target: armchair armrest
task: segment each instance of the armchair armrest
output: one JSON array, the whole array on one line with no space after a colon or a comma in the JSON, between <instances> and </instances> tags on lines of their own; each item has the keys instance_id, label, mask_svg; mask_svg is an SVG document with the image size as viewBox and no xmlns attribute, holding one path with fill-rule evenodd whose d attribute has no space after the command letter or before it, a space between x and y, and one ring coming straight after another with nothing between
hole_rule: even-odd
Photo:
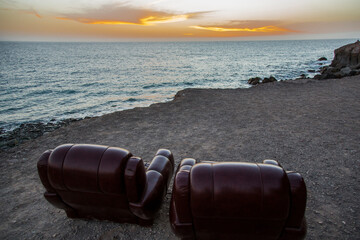
<instances>
[{"instance_id":1,"label":"armchair armrest","mask_svg":"<svg viewBox=\"0 0 360 240\"><path fill-rule=\"evenodd\" d=\"M172 165L172 168L174 168L174 159L173 155L171 151L166 149L159 149L155 155L156 156L160 155L165 157L168 158Z\"/></svg>"},{"instance_id":2,"label":"armchair armrest","mask_svg":"<svg viewBox=\"0 0 360 240\"><path fill-rule=\"evenodd\" d=\"M139 201L139 200L143 194L145 186L146 186L146 177L144 164L142 159L137 157L131 157L128 161L126 167L124 175L125 184L127 197L129 202L135 202Z\"/></svg>"},{"instance_id":3,"label":"armchair armrest","mask_svg":"<svg viewBox=\"0 0 360 240\"><path fill-rule=\"evenodd\" d=\"M130 202L129 205L130 210L138 217L145 220L149 220L153 219L156 213L159 209L161 205L164 194L166 184L163 177L159 172L152 170L146 172L146 184L140 201L136 202Z\"/></svg>"},{"instance_id":4,"label":"armchair armrest","mask_svg":"<svg viewBox=\"0 0 360 240\"><path fill-rule=\"evenodd\" d=\"M171 226L174 232L179 236L183 238L190 238L194 237L193 226L193 221L190 206L190 173L191 169L197 160L188 158L183 160L182 161L179 166L178 171L175 176L170 207L170 220Z\"/></svg>"},{"instance_id":5,"label":"armchair armrest","mask_svg":"<svg viewBox=\"0 0 360 240\"><path fill-rule=\"evenodd\" d=\"M142 160L138 158L133 157L129 159L125 173L125 181L129 203L129 207L132 212L141 219L146 220L151 220L159 209L161 205L164 195L166 194L169 183L173 174L173 168L174 161L172 153L168 150L164 149L160 149L152 161L146 172Z\"/></svg>"},{"instance_id":6,"label":"armchair armrest","mask_svg":"<svg viewBox=\"0 0 360 240\"><path fill-rule=\"evenodd\" d=\"M55 190L51 185L48 178L48 160L52 152L51 150L47 150L42 154L37 163L37 167L39 176L41 181L47 192L55 192Z\"/></svg>"},{"instance_id":7,"label":"armchair armrest","mask_svg":"<svg viewBox=\"0 0 360 240\"><path fill-rule=\"evenodd\" d=\"M173 174L174 168L174 161L172 153L168 150L164 149L160 149L156 154L147 170L148 171L152 170L160 173L163 177L164 182L166 182L166 191L168 187Z\"/></svg>"},{"instance_id":8,"label":"armchair armrest","mask_svg":"<svg viewBox=\"0 0 360 240\"><path fill-rule=\"evenodd\" d=\"M37 167L39 176L42 183L46 190L44 194L45 199L54 206L61 209L65 210L68 216L71 217L75 217L76 213L71 207L64 203L60 197L50 183L48 177L48 160L52 152L52 150L47 150L42 154L37 163Z\"/></svg>"},{"instance_id":9,"label":"armchair armrest","mask_svg":"<svg viewBox=\"0 0 360 240\"><path fill-rule=\"evenodd\" d=\"M182 160L179 167L181 167L185 165L193 166L193 164L194 166L197 162L198 161L192 158L186 158Z\"/></svg>"},{"instance_id":10,"label":"armchair armrest","mask_svg":"<svg viewBox=\"0 0 360 240\"><path fill-rule=\"evenodd\" d=\"M288 178L290 183L291 193L291 207L290 211L289 218L286 225L289 227L293 227L296 228L301 226L304 219L305 207L306 209L307 192L305 183L302 177L299 173L293 172L287 172Z\"/></svg>"},{"instance_id":11,"label":"armchair armrest","mask_svg":"<svg viewBox=\"0 0 360 240\"><path fill-rule=\"evenodd\" d=\"M275 160L267 159L262 162L265 164L269 164L281 167L282 168L281 164L277 161Z\"/></svg>"},{"instance_id":12,"label":"armchair armrest","mask_svg":"<svg viewBox=\"0 0 360 240\"><path fill-rule=\"evenodd\" d=\"M307 230L306 221L304 214L306 206L307 192L305 183L302 177L299 173L293 172L287 172L288 178L290 183L291 197L291 206L289 216L285 227L281 237L279 238L282 240L288 239L301 240L305 238Z\"/></svg>"}]
</instances>

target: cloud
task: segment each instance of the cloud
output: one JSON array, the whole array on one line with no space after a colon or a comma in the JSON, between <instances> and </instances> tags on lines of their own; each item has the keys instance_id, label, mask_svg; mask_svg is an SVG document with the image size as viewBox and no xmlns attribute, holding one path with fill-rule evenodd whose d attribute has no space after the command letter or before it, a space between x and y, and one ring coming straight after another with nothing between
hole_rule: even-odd
<instances>
[{"instance_id":1,"label":"cloud","mask_svg":"<svg viewBox=\"0 0 360 240\"><path fill-rule=\"evenodd\" d=\"M43 17L35 10L33 9L30 10L23 10L24 13L29 14L35 15L36 17L41 18Z\"/></svg>"},{"instance_id":2,"label":"cloud","mask_svg":"<svg viewBox=\"0 0 360 240\"><path fill-rule=\"evenodd\" d=\"M178 14L167 12L135 7L129 5L121 4L107 4L97 8L90 8L86 9L81 13L64 14L61 16L57 17L57 19L64 20L71 20L87 24L98 24L121 25L125 24L128 25L143 25L147 26L152 25L163 23L168 23L184 21L191 18L195 18L208 12L201 12Z\"/></svg>"},{"instance_id":3,"label":"cloud","mask_svg":"<svg viewBox=\"0 0 360 240\"><path fill-rule=\"evenodd\" d=\"M289 32L289 30L287 29L274 26L273 26L269 25L271 26L266 26L255 28L227 28L223 27L205 26L190 26L190 28L198 29L202 30L206 30L220 32L261 32L265 33L274 32Z\"/></svg>"},{"instance_id":4,"label":"cloud","mask_svg":"<svg viewBox=\"0 0 360 240\"><path fill-rule=\"evenodd\" d=\"M234 20L224 24L202 25L192 26L189 27L194 29L211 31L218 32L237 32L242 33L246 32L251 33L279 33L292 32L296 32L296 31L283 27L281 27L281 23L277 21L263 21L259 20L253 21L255 20L249 21L242 21Z\"/></svg>"},{"instance_id":5,"label":"cloud","mask_svg":"<svg viewBox=\"0 0 360 240\"><path fill-rule=\"evenodd\" d=\"M25 14L33 15L39 18L43 18L42 17L36 10L32 9L14 9L4 8L0 8L0 10L6 11L10 11L19 12Z\"/></svg>"},{"instance_id":6,"label":"cloud","mask_svg":"<svg viewBox=\"0 0 360 240\"><path fill-rule=\"evenodd\" d=\"M149 4L153 5L161 3L165 1L168 1L166 0L157 0L152 2Z\"/></svg>"}]
</instances>

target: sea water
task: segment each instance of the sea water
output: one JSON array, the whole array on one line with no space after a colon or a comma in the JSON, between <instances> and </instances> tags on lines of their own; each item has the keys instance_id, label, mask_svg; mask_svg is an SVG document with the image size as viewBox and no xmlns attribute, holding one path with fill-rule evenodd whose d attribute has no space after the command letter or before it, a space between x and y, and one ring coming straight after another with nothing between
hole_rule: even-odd
<instances>
[{"instance_id":1,"label":"sea water","mask_svg":"<svg viewBox=\"0 0 360 240\"><path fill-rule=\"evenodd\" d=\"M18 126L22 123L39 122L47 122L54 119L58 120L96 116L140 106L147 106L153 103L171 100L178 91L187 88L248 88L247 80L252 77L267 77L271 75L278 79L294 79L305 73L310 77L314 75L307 70L318 70L322 64L330 64L334 49L356 40L342 40L265 41L181 42L84 43L24 42L0 42L0 127L8 130ZM316 60L324 56L329 60L321 62Z\"/></svg>"}]
</instances>

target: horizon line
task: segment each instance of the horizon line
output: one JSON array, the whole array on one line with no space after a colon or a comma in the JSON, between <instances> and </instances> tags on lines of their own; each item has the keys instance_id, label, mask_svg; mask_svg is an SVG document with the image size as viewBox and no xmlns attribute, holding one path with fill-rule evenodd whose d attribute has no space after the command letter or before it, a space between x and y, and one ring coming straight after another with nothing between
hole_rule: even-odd
<instances>
[{"instance_id":1,"label":"horizon line","mask_svg":"<svg viewBox=\"0 0 360 240\"><path fill-rule=\"evenodd\" d=\"M22 40L0 39L0 42L10 42L27 43L25 42L32 43L138 43L146 43L146 42L150 43L155 42L153 43L159 42L157 43L166 42L248 42L255 41L253 42L270 41L305 41L328 40L360 40L360 37L356 38L357 37L331 37L327 38L326 37L322 38L293 38L295 39L290 38L288 39L284 38L274 39L248 39L240 38L242 39L237 38L237 39L222 38L200 39L202 38L192 39L189 38L185 39L172 39L170 38L166 40L162 39L155 38L129 39L120 39L114 40L116 39L107 40L103 39L99 40L89 39L88 40L84 39L74 39L52 40L53 39L35 40L37 39Z\"/></svg>"}]
</instances>

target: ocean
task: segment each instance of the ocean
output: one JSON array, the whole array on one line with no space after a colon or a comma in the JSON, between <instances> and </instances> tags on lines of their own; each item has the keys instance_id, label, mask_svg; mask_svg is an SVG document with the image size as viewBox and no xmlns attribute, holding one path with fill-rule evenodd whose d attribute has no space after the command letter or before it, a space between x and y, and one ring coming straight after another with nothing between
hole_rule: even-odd
<instances>
[{"instance_id":1,"label":"ocean","mask_svg":"<svg viewBox=\"0 0 360 240\"><path fill-rule=\"evenodd\" d=\"M293 79L305 74L310 77L315 75L307 70L318 70L323 65L329 64L333 58L333 50L345 44L355 42L355 38L343 40L249 41L183 42L147 42L81 43L27 42L0 42L0 127L8 131L24 123L58 121L70 118L79 118L90 117L171 100L179 90L187 88L248 88L247 80L252 77L267 77L271 75L280 80ZM316 61L321 57L327 57L327 61Z\"/></svg>"}]
</instances>

